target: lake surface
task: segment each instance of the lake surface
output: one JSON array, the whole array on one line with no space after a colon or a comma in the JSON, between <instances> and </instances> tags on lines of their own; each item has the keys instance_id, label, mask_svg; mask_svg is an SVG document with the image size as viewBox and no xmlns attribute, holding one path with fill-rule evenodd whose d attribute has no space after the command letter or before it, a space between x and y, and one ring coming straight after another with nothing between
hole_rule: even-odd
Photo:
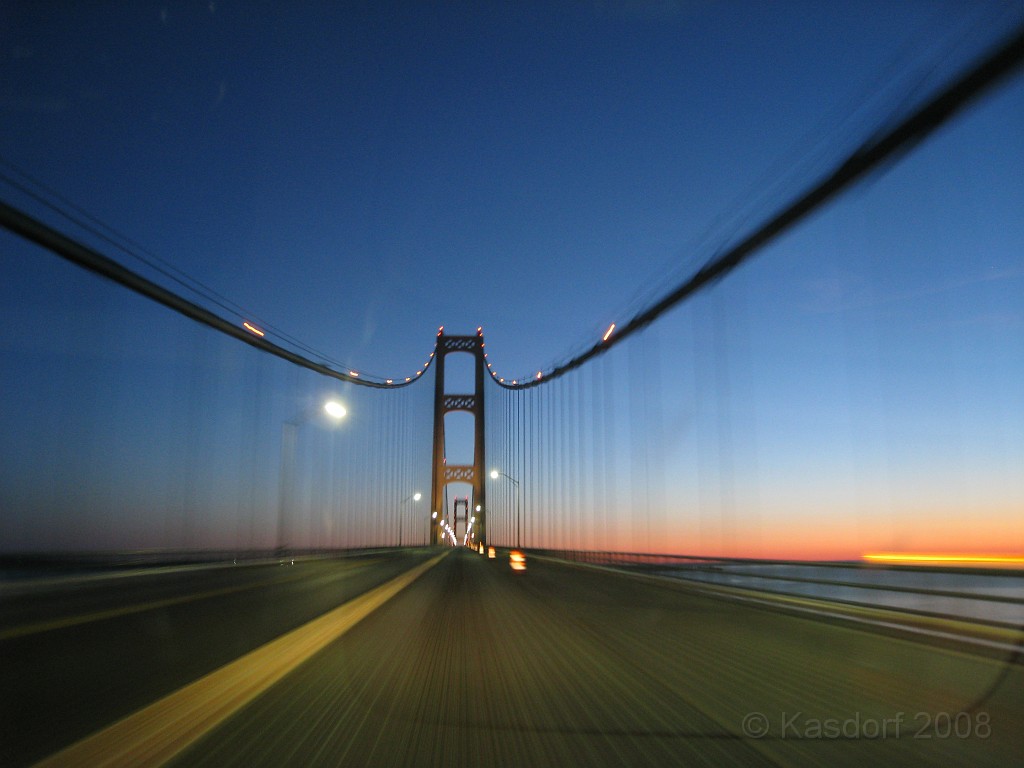
<instances>
[{"instance_id":1,"label":"lake surface","mask_svg":"<svg viewBox=\"0 0 1024 768\"><path fill-rule=\"evenodd\" d=\"M1024 576L1009 574L954 573L922 570L835 566L764 564L724 564L712 566L685 566L655 570L659 575L736 587L940 615L1024 627Z\"/></svg>"}]
</instances>

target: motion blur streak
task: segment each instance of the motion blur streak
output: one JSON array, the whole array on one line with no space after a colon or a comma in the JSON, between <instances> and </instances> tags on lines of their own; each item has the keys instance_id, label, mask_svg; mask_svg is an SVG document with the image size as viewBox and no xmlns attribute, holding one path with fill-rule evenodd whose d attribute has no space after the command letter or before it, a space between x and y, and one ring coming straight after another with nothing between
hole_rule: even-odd
<instances>
[{"instance_id":1,"label":"motion blur streak","mask_svg":"<svg viewBox=\"0 0 1024 768\"><path fill-rule=\"evenodd\" d=\"M1024 556L956 554L879 553L871 553L863 555L863 559L870 562L881 562L893 564L910 564L915 565L936 564L970 566L976 565L991 566L1019 567L1024 565Z\"/></svg>"}]
</instances>

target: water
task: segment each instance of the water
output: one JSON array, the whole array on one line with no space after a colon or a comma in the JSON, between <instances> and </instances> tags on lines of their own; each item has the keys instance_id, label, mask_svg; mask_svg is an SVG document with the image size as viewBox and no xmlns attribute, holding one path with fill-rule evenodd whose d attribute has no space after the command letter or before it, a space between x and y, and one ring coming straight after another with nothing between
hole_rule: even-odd
<instances>
[{"instance_id":1,"label":"water","mask_svg":"<svg viewBox=\"0 0 1024 768\"><path fill-rule=\"evenodd\" d=\"M658 575L783 594L809 597L958 618L1024 628L1024 576L1013 574L954 573L924 570L758 564L727 564L701 568L685 567L657 570Z\"/></svg>"}]
</instances>

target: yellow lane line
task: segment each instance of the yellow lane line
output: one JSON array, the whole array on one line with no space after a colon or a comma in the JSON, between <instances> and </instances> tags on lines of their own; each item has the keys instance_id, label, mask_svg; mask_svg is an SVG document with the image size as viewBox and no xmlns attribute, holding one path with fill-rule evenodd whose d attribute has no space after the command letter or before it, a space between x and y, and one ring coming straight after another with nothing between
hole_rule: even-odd
<instances>
[{"instance_id":1,"label":"yellow lane line","mask_svg":"<svg viewBox=\"0 0 1024 768\"><path fill-rule=\"evenodd\" d=\"M210 731L412 583L445 556L445 552L228 664L148 706L52 755L36 764L36 768L63 766L122 766L136 768L162 765Z\"/></svg>"},{"instance_id":2,"label":"yellow lane line","mask_svg":"<svg viewBox=\"0 0 1024 768\"><path fill-rule=\"evenodd\" d=\"M264 582L246 584L198 593L114 608L83 614L27 624L0 631L0 641L21 637L42 632L50 631L157 609L203 599L230 594L246 590L283 584L300 579L307 574L299 572L284 579L278 580L271 579ZM346 566L345 570L356 567L356 564Z\"/></svg>"}]
</instances>

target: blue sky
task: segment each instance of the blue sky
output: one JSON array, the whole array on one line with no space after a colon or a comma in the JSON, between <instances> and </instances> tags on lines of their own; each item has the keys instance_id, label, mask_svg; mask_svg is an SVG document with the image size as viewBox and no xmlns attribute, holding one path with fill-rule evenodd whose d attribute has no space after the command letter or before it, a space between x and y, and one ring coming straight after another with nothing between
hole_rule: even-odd
<instances>
[{"instance_id":1,"label":"blue sky","mask_svg":"<svg viewBox=\"0 0 1024 768\"><path fill-rule=\"evenodd\" d=\"M319 4L302 9L228 2L171 4L25 4L10 5L0 15L0 53L5 61L0 98L0 156L190 275L335 360L381 376L409 376L425 359L440 323L456 334L484 326L492 361L502 375L521 376L566 358L674 284L701 259L772 211L897 110L920 99L1024 19L1021 3L746 3L664 2L544 4ZM1022 298L1024 88L1019 77L902 161L774 245L723 285L717 298L674 313L655 331L670 404L675 381L701 365L692 346L676 354L671 339L710 334L723 345L735 429L757 441L736 443L759 468L739 486L771 490L766 506L805 507L819 496L795 489L812 445L839 467L825 499L864 484L879 460L893 477L911 477L910 457L944 441L959 446L929 471L967 460L997 474L962 485L965 499L980 485L1011 483L997 517L1024 500L1011 468L1021 449ZM5 235L7 280L3 293L8 358L61 345L65 330L39 322L57 310L101 314L100 325L113 330L138 304L113 292L75 302L82 279L63 267L34 267ZM193 359L194 351L155 346L137 324L88 340L97 356ZM912 482L899 480L879 503L903 507ZM4 197L58 221L6 186Z\"/></svg>"}]
</instances>

